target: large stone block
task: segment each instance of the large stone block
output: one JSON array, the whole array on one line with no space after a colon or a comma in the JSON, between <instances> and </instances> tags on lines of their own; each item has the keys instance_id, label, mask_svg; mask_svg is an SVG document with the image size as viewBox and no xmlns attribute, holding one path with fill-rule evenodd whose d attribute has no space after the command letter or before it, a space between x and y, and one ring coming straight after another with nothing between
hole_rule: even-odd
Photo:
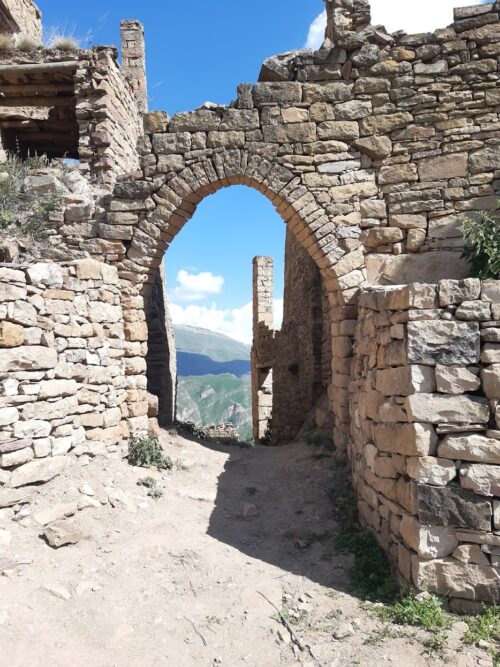
<instances>
[{"instance_id":1,"label":"large stone block","mask_svg":"<svg viewBox=\"0 0 500 667\"><path fill-rule=\"evenodd\" d=\"M78 410L78 400L76 396L72 396L67 398L61 399L53 402L47 401L40 401L28 404L24 407L23 414L23 419L30 420L47 420L64 418L71 414L75 414Z\"/></svg>"},{"instance_id":2,"label":"large stone block","mask_svg":"<svg viewBox=\"0 0 500 667\"><path fill-rule=\"evenodd\" d=\"M468 153L454 153L449 155L434 157L426 159L420 161L418 169L421 182L422 181L445 180L456 177L464 177L467 173Z\"/></svg>"},{"instance_id":3,"label":"large stone block","mask_svg":"<svg viewBox=\"0 0 500 667\"><path fill-rule=\"evenodd\" d=\"M316 123L307 123L298 123L279 125L271 125L263 127L264 141L271 143L292 143L299 142L304 143L316 141Z\"/></svg>"},{"instance_id":4,"label":"large stone block","mask_svg":"<svg viewBox=\"0 0 500 667\"><path fill-rule=\"evenodd\" d=\"M500 602L500 572L495 567L473 564L467 564L451 559L427 561L415 558L413 562L412 572L414 584L420 589L441 595L448 595L471 600L485 601L495 603Z\"/></svg>"},{"instance_id":5,"label":"large stone block","mask_svg":"<svg viewBox=\"0 0 500 667\"><path fill-rule=\"evenodd\" d=\"M24 331L23 326L5 321L0 323L0 348L8 348L17 347L23 344L24 340Z\"/></svg>"},{"instance_id":6,"label":"large stone block","mask_svg":"<svg viewBox=\"0 0 500 667\"><path fill-rule=\"evenodd\" d=\"M492 506L490 502L464 489L454 486L438 486L419 484L417 489L418 505L418 515L421 522L425 524L451 526L482 531L491 531Z\"/></svg>"},{"instance_id":7,"label":"large stone block","mask_svg":"<svg viewBox=\"0 0 500 667\"><path fill-rule=\"evenodd\" d=\"M16 348L0 350L0 373L29 370L30 371L51 369L57 365L57 350L41 346L25 346Z\"/></svg>"},{"instance_id":8,"label":"large stone block","mask_svg":"<svg viewBox=\"0 0 500 667\"><path fill-rule=\"evenodd\" d=\"M434 391L436 387L434 368L430 366L411 365L380 370L376 371L376 390L387 396L407 396L415 393L422 392L429 393Z\"/></svg>"},{"instance_id":9,"label":"large stone block","mask_svg":"<svg viewBox=\"0 0 500 667\"><path fill-rule=\"evenodd\" d=\"M69 460L65 457L53 457L29 462L13 471L11 477L10 486L16 488L32 484L44 483L49 481L64 471Z\"/></svg>"},{"instance_id":10,"label":"large stone block","mask_svg":"<svg viewBox=\"0 0 500 667\"><path fill-rule=\"evenodd\" d=\"M500 466L483 464L466 464L460 467L460 476L461 486L466 489L470 490L479 495L486 496L500 496Z\"/></svg>"},{"instance_id":11,"label":"large stone block","mask_svg":"<svg viewBox=\"0 0 500 667\"><path fill-rule=\"evenodd\" d=\"M470 423L479 424L488 423L490 415L488 401L480 397L458 396L451 396L439 394L415 394L406 398L404 405L410 421L433 423L461 423L466 424Z\"/></svg>"},{"instance_id":12,"label":"large stone block","mask_svg":"<svg viewBox=\"0 0 500 667\"><path fill-rule=\"evenodd\" d=\"M407 459L406 470L408 476L420 483L438 486L445 486L456 477L457 473L455 463L444 458L439 458L426 456L420 457L412 457Z\"/></svg>"},{"instance_id":13,"label":"large stone block","mask_svg":"<svg viewBox=\"0 0 500 667\"><path fill-rule=\"evenodd\" d=\"M500 399L500 364L496 364L481 370L481 378L484 394L490 399Z\"/></svg>"},{"instance_id":14,"label":"large stone block","mask_svg":"<svg viewBox=\"0 0 500 667\"><path fill-rule=\"evenodd\" d=\"M500 464L500 441L495 439L487 437L474 433L459 435L450 435L446 436L438 448L438 455L442 458L487 463Z\"/></svg>"},{"instance_id":15,"label":"large stone block","mask_svg":"<svg viewBox=\"0 0 500 667\"><path fill-rule=\"evenodd\" d=\"M408 323L408 358L411 363L431 365L470 365L478 362L480 355L480 338L479 327L478 323L429 320L424 320Z\"/></svg>"},{"instance_id":16,"label":"large stone block","mask_svg":"<svg viewBox=\"0 0 500 667\"><path fill-rule=\"evenodd\" d=\"M407 545L417 552L420 557L424 559L442 558L452 554L458 545L458 541L455 536L453 529L442 526L422 526L419 521L412 516L406 515L401 521L399 527L400 533Z\"/></svg>"},{"instance_id":17,"label":"large stone block","mask_svg":"<svg viewBox=\"0 0 500 667\"><path fill-rule=\"evenodd\" d=\"M437 436L433 427L428 424L407 424L400 423L396 424L375 424L373 429L374 441L379 451L388 452L410 456L428 456L434 453L437 440Z\"/></svg>"},{"instance_id":18,"label":"large stone block","mask_svg":"<svg viewBox=\"0 0 500 667\"><path fill-rule=\"evenodd\" d=\"M468 392L473 392L477 390L481 384L478 375L478 368L470 370L461 366L447 366L437 364L435 369L437 390L443 393L457 395Z\"/></svg>"},{"instance_id":19,"label":"large stone block","mask_svg":"<svg viewBox=\"0 0 500 667\"><path fill-rule=\"evenodd\" d=\"M475 278L469 278L462 280L442 280L439 284L439 297L441 306L458 305L465 301L473 301L479 299L481 292L481 284L479 280Z\"/></svg>"},{"instance_id":20,"label":"large stone block","mask_svg":"<svg viewBox=\"0 0 500 667\"><path fill-rule=\"evenodd\" d=\"M260 82L255 84L252 92L254 102L256 106L272 103L285 104L296 104L302 102L302 87L300 83L296 82ZM209 128L213 130L218 128Z\"/></svg>"}]
</instances>

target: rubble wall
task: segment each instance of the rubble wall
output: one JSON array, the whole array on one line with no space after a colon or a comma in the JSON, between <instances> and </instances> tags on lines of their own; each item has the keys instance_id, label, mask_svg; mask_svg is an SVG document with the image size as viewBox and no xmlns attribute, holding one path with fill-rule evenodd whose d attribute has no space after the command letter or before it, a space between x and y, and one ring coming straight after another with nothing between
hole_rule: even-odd
<instances>
[{"instance_id":1,"label":"rubble wall","mask_svg":"<svg viewBox=\"0 0 500 667\"><path fill-rule=\"evenodd\" d=\"M69 264L42 263L25 265L0 265L0 485L8 490L46 480L60 471L69 452L94 455L124 444L129 435L130 416L135 402L145 400L145 377L140 391L127 394L125 347L123 316L116 268L89 259ZM49 457L57 457L55 464L48 461Z\"/></svg>"},{"instance_id":2,"label":"rubble wall","mask_svg":"<svg viewBox=\"0 0 500 667\"><path fill-rule=\"evenodd\" d=\"M142 132L142 121L133 90L118 64L116 50L111 48L98 48L91 51L82 53L79 59L79 67L75 77L77 103L76 112L79 125L80 143L79 150L83 173L87 174L96 183L111 187L119 176L133 172L138 168L137 142Z\"/></svg>"},{"instance_id":3,"label":"rubble wall","mask_svg":"<svg viewBox=\"0 0 500 667\"><path fill-rule=\"evenodd\" d=\"M17 25L18 29L14 32L18 35L32 39L36 43L41 43L42 37L42 31L41 14L36 4L31 0L0 0L0 8L9 15Z\"/></svg>"},{"instance_id":4,"label":"rubble wall","mask_svg":"<svg viewBox=\"0 0 500 667\"><path fill-rule=\"evenodd\" d=\"M401 576L421 589L460 599L499 603L500 596L500 281L467 280L461 281L443 280L438 285L417 284L401 287L374 287L361 291L356 329L351 391L352 447L349 452L361 516L397 565Z\"/></svg>"}]
</instances>

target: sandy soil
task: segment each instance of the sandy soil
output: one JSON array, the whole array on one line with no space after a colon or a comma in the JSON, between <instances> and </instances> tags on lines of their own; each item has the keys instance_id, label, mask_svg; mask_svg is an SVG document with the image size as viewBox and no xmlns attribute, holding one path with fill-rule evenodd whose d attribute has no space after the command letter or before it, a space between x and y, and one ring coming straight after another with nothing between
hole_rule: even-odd
<instances>
[{"instance_id":1,"label":"sandy soil","mask_svg":"<svg viewBox=\"0 0 500 667\"><path fill-rule=\"evenodd\" d=\"M339 479L333 458L317 458L317 450L301 443L279 448L245 449L193 442L169 433L161 434L168 454L179 464L157 482L165 495L157 501L147 497L147 490L136 483L147 474L117 458L89 459L86 465L75 463L65 474L44 487L13 522L14 510L0 510L0 562L13 561L0 578L0 664L11 667L56 666L94 667L160 665L179 667L198 665L232 667L241 665L265 667L303 665L332 667L386 665L444 665L440 657L427 655L422 644L426 634L412 629L386 628L349 591L350 556L333 553L331 545L309 539L312 534L334 533L330 496ZM70 520L86 535L78 544L54 550L40 537L44 530L35 519L42 510L88 498L99 507L82 509ZM461 667L493 664L485 652L471 647L457 653L464 624L457 619L448 641L449 663ZM293 639L274 609L287 609L292 620ZM106 502L118 490L125 492L124 501Z\"/></svg>"}]
</instances>

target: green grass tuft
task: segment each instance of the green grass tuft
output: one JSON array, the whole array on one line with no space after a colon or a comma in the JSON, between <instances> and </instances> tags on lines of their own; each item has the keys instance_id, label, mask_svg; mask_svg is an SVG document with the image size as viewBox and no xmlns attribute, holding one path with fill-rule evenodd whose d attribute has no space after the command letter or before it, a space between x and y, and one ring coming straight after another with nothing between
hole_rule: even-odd
<instances>
[{"instance_id":1,"label":"green grass tuft","mask_svg":"<svg viewBox=\"0 0 500 667\"><path fill-rule=\"evenodd\" d=\"M408 625L422 628L428 630L443 630L449 628L451 624L450 616L445 610L441 599L433 595L415 596L414 592L410 592L405 595L392 606L385 606L375 611L383 621L388 621L398 625Z\"/></svg>"}]
</instances>

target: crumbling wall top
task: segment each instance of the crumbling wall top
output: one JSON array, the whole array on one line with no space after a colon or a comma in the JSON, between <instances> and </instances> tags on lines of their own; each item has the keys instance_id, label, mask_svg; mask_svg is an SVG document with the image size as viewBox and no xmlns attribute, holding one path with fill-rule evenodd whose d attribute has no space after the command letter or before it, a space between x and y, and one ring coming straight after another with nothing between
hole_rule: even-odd
<instances>
[{"instance_id":1,"label":"crumbling wall top","mask_svg":"<svg viewBox=\"0 0 500 667\"><path fill-rule=\"evenodd\" d=\"M42 15L37 5L31 0L0 0L0 28L2 32L31 39L37 42L41 42L42 36Z\"/></svg>"}]
</instances>

